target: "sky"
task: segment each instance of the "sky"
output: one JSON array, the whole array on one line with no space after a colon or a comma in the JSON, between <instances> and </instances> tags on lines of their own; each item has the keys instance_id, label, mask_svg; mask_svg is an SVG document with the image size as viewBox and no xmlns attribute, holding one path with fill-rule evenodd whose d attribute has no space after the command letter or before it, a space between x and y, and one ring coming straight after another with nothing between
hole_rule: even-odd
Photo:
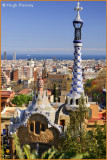
<instances>
[{"instance_id":1,"label":"sky","mask_svg":"<svg viewBox=\"0 0 107 160\"><path fill-rule=\"evenodd\" d=\"M74 49L73 47L74 33L73 21L76 17L77 13L74 9L77 5L77 1L20 1L11 1L3 2L2 0L1 5L1 50L2 54L5 50L9 54L13 52L27 54L25 53L44 54L68 54L73 53ZM80 16L84 23L82 29L82 41L83 45L82 50L83 54L91 55L95 54L98 55L103 54L101 55L106 55L106 1L80 1L80 5L84 8L80 12ZM21 6L26 4L30 6L25 7Z\"/></svg>"}]
</instances>

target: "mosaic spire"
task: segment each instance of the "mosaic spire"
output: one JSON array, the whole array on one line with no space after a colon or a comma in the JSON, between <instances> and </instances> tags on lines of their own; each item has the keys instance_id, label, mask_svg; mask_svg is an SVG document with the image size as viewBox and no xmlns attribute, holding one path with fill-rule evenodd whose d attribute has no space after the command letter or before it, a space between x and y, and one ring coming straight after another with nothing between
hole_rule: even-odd
<instances>
[{"instance_id":1,"label":"mosaic spire","mask_svg":"<svg viewBox=\"0 0 107 160\"><path fill-rule=\"evenodd\" d=\"M81 49L82 45L81 36L81 29L83 25L83 21L81 20L79 12L84 8L80 7L79 6L79 2L77 3L77 7L73 9L77 11L77 15L75 21L74 19L73 24L75 31L73 45L74 43L74 58L73 73L71 88L70 93L67 97L67 104L73 107L77 107L78 105L78 101L81 96L82 93L84 93L82 78L82 71L81 60L82 62L81 55Z\"/></svg>"},{"instance_id":2,"label":"mosaic spire","mask_svg":"<svg viewBox=\"0 0 107 160\"><path fill-rule=\"evenodd\" d=\"M82 7L79 7L79 2L77 3L77 7L74 9L77 10L77 16L75 20L73 21L73 25L75 29L74 43L74 60L73 71L73 75L71 87L70 94L80 94L84 91L83 87L82 76L82 71L81 60L82 62L81 55L81 49L82 45L81 36L81 29L83 25L83 21L80 18L79 11L82 10Z\"/></svg>"}]
</instances>

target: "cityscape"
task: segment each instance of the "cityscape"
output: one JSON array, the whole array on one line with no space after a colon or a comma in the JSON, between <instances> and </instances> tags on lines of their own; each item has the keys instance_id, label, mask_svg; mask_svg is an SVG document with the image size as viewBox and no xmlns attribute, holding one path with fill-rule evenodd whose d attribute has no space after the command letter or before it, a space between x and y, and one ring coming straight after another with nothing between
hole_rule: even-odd
<instances>
[{"instance_id":1,"label":"cityscape","mask_svg":"<svg viewBox=\"0 0 107 160\"><path fill-rule=\"evenodd\" d=\"M2 2L2 16L1 20L2 24L1 31L2 31L1 42L2 49L1 50L1 159L106 159L106 48L106 25L104 17L106 17L106 2L88 2L84 1L78 2L52 2L35 2L25 1L6 2ZM26 26L25 13L27 13L29 19L31 15L32 17L27 27L22 28ZM59 23L63 25L62 29L58 32L56 27ZM5 31L6 28L14 28L11 32ZM11 20L11 24L6 20L7 16ZM37 26L38 32L34 29L35 23ZM95 13L94 17L91 15L88 17L89 12L91 14ZM98 11L100 7L102 11L101 15ZM91 33L88 33L88 28L91 28ZM39 17L32 15L34 13L38 14ZM96 16L95 27L93 23ZM64 28L65 28L65 33L61 34ZM50 23L55 23L53 28ZM92 6L92 10L86 6ZM44 23L44 26L41 31L41 26ZM54 33L50 33L52 27ZM67 19L66 16L71 17L71 19ZM21 19L16 19L19 15ZM37 18L34 23L35 16ZM20 22L20 26L16 25ZM102 33L99 32L102 28ZM101 16L99 20L98 15ZM43 23L41 22L41 15ZM7 36L11 34L10 38ZM54 37L49 39L52 35ZM36 34L36 37L32 36ZM101 23L97 21L102 21ZM92 41L90 36L92 36Z\"/></svg>"}]
</instances>

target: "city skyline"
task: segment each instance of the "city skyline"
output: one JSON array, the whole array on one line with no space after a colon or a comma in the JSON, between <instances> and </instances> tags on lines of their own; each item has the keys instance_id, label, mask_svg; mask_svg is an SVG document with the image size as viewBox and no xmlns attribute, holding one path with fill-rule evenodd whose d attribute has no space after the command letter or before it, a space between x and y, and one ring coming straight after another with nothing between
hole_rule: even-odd
<instances>
[{"instance_id":1,"label":"city skyline","mask_svg":"<svg viewBox=\"0 0 107 160\"><path fill-rule=\"evenodd\" d=\"M30 4L34 7L18 7L19 1L13 2L5 2L6 6L8 4L12 5L17 4L17 7L13 8L8 6L3 7L4 2L2 2L1 13L1 47L2 53L5 51L11 53L15 51L18 53L24 53L44 54L73 54L73 44L74 32L72 22L76 17L76 10L74 13L74 8L77 2L64 2L66 1L60 2L56 1L40 2L34 1L36 2L30 2L24 1L20 3L25 4ZM82 40L83 44L82 53L85 54L90 55L94 54L98 55L103 54L101 55L106 55L106 2L88 2L80 1L80 5L83 9L80 14L81 17L84 23L82 30Z\"/></svg>"}]
</instances>

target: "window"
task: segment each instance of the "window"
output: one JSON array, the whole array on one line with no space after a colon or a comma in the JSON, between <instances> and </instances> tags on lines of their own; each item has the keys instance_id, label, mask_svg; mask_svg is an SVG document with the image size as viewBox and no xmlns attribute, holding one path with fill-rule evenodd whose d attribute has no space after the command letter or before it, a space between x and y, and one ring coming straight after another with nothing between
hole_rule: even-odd
<instances>
[{"instance_id":1,"label":"window","mask_svg":"<svg viewBox=\"0 0 107 160\"><path fill-rule=\"evenodd\" d=\"M30 132L37 134L40 134L41 130L43 133L46 129L46 127L44 123L41 124L39 121L33 121L29 123L31 124L30 125L29 128Z\"/></svg>"},{"instance_id":2,"label":"window","mask_svg":"<svg viewBox=\"0 0 107 160\"><path fill-rule=\"evenodd\" d=\"M96 126L94 125L87 125L87 128L94 128Z\"/></svg>"},{"instance_id":3,"label":"window","mask_svg":"<svg viewBox=\"0 0 107 160\"><path fill-rule=\"evenodd\" d=\"M89 117L92 117L92 111L93 110L89 109Z\"/></svg>"},{"instance_id":4,"label":"window","mask_svg":"<svg viewBox=\"0 0 107 160\"><path fill-rule=\"evenodd\" d=\"M35 132L36 134L40 134L40 122L37 121L35 124Z\"/></svg>"},{"instance_id":5,"label":"window","mask_svg":"<svg viewBox=\"0 0 107 160\"><path fill-rule=\"evenodd\" d=\"M73 99L71 99L70 102L71 106L73 102Z\"/></svg>"},{"instance_id":6,"label":"window","mask_svg":"<svg viewBox=\"0 0 107 160\"><path fill-rule=\"evenodd\" d=\"M30 131L33 132L34 132L34 123L32 123L34 122L30 123Z\"/></svg>"},{"instance_id":7,"label":"window","mask_svg":"<svg viewBox=\"0 0 107 160\"><path fill-rule=\"evenodd\" d=\"M63 126L62 131L64 132L65 120L60 120L60 125L62 125Z\"/></svg>"},{"instance_id":8,"label":"window","mask_svg":"<svg viewBox=\"0 0 107 160\"><path fill-rule=\"evenodd\" d=\"M77 98L76 100L76 104L77 106L79 102Z\"/></svg>"},{"instance_id":9,"label":"window","mask_svg":"<svg viewBox=\"0 0 107 160\"><path fill-rule=\"evenodd\" d=\"M43 123L41 126L41 131L45 131L45 125Z\"/></svg>"}]
</instances>

